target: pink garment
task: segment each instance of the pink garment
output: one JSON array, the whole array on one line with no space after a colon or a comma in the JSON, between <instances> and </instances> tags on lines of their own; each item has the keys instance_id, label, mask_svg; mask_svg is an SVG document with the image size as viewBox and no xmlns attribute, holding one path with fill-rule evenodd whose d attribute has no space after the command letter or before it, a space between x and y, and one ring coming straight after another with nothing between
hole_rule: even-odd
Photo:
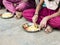
<instances>
[{"instance_id":1,"label":"pink garment","mask_svg":"<svg viewBox=\"0 0 60 45\"><path fill-rule=\"evenodd\" d=\"M52 14L56 12L58 10L51 10L46 8L42 8L39 14L37 22L39 24L44 17ZM49 20L47 24L49 24L51 27L60 29L60 16L53 18ZM32 22L32 17L34 16L35 10L36 9L26 9L28 10L24 10L23 13L24 19L25 17L28 21Z\"/></svg>"},{"instance_id":2,"label":"pink garment","mask_svg":"<svg viewBox=\"0 0 60 45\"><path fill-rule=\"evenodd\" d=\"M32 3L35 1L33 0L33 2L31 2L31 5L30 4L29 2L25 2L20 0L20 1L19 0L16 1L16 0L3 0L3 4L5 6L5 8L14 14L14 13L16 13L17 10L22 11L28 8L33 7L36 5ZM12 5L15 3L15 4L17 4L17 6ZM29 1L32 1L32 0L29 0ZM18 1L19 1L19 2ZM32 5L32 6L31 5ZM34 5L34 6L33 5Z\"/></svg>"},{"instance_id":3,"label":"pink garment","mask_svg":"<svg viewBox=\"0 0 60 45\"><path fill-rule=\"evenodd\" d=\"M2 5L2 1L4 0L0 0L0 5Z\"/></svg>"},{"instance_id":4,"label":"pink garment","mask_svg":"<svg viewBox=\"0 0 60 45\"><path fill-rule=\"evenodd\" d=\"M18 2L22 1L20 0L7 0L7 1L15 3Z\"/></svg>"},{"instance_id":5,"label":"pink garment","mask_svg":"<svg viewBox=\"0 0 60 45\"><path fill-rule=\"evenodd\" d=\"M17 5L16 10L21 10L21 11L25 9L27 5L28 4L24 2L20 2L22 3L19 3L19 5Z\"/></svg>"}]
</instances>

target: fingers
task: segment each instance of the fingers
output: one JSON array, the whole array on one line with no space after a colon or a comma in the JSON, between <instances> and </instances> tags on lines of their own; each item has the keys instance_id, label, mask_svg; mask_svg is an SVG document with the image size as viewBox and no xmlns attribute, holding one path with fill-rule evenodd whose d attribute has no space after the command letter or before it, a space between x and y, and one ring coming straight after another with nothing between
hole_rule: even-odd
<instances>
[{"instance_id":1,"label":"fingers","mask_svg":"<svg viewBox=\"0 0 60 45\"><path fill-rule=\"evenodd\" d=\"M34 15L32 19L33 23L36 23L38 16L36 15Z\"/></svg>"},{"instance_id":2,"label":"fingers","mask_svg":"<svg viewBox=\"0 0 60 45\"><path fill-rule=\"evenodd\" d=\"M46 27L46 24L40 23L39 29L41 30L41 29Z\"/></svg>"},{"instance_id":3,"label":"fingers","mask_svg":"<svg viewBox=\"0 0 60 45\"><path fill-rule=\"evenodd\" d=\"M33 19L32 18L32 22L35 24L36 21Z\"/></svg>"},{"instance_id":4,"label":"fingers","mask_svg":"<svg viewBox=\"0 0 60 45\"><path fill-rule=\"evenodd\" d=\"M39 30L43 29L41 28L43 27L39 26Z\"/></svg>"},{"instance_id":5,"label":"fingers","mask_svg":"<svg viewBox=\"0 0 60 45\"><path fill-rule=\"evenodd\" d=\"M33 17L32 20L33 24L34 22L34 26L36 26L36 21Z\"/></svg>"},{"instance_id":6,"label":"fingers","mask_svg":"<svg viewBox=\"0 0 60 45\"><path fill-rule=\"evenodd\" d=\"M43 28L46 28L46 24L45 25L44 23Z\"/></svg>"},{"instance_id":7,"label":"fingers","mask_svg":"<svg viewBox=\"0 0 60 45\"><path fill-rule=\"evenodd\" d=\"M33 19L33 23L35 27L37 25L36 20Z\"/></svg>"},{"instance_id":8,"label":"fingers","mask_svg":"<svg viewBox=\"0 0 60 45\"><path fill-rule=\"evenodd\" d=\"M34 17L32 19L33 23L37 22L36 21Z\"/></svg>"}]
</instances>

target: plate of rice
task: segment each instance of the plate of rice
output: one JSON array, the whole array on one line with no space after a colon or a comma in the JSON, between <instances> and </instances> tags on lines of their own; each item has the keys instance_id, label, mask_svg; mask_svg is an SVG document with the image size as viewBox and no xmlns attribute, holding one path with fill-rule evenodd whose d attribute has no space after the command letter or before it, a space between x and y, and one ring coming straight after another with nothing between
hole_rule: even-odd
<instances>
[{"instance_id":1,"label":"plate of rice","mask_svg":"<svg viewBox=\"0 0 60 45\"><path fill-rule=\"evenodd\" d=\"M22 24L24 25L22 26L25 31L30 32L36 32L40 31L39 28L38 24L37 26L33 26L35 25L32 23L24 23L26 24Z\"/></svg>"},{"instance_id":2,"label":"plate of rice","mask_svg":"<svg viewBox=\"0 0 60 45\"><path fill-rule=\"evenodd\" d=\"M13 14L9 12L6 12L2 14L1 17L2 18L6 19L14 17L13 16Z\"/></svg>"}]
</instances>

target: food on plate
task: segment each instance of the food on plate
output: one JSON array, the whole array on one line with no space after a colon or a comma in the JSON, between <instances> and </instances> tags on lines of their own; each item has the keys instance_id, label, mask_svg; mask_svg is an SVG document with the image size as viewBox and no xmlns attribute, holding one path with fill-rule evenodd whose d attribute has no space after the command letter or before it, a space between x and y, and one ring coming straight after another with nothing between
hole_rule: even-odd
<instances>
[{"instance_id":1,"label":"food on plate","mask_svg":"<svg viewBox=\"0 0 60 45\"><path fill-rule=\"evenodd\" d=\"M3 16L0 17L5 18L9 18L13 16L12 13L7 12L1 15Z\"/></svg>"},{"instance_id":2,"label":"food on plate","mask_svg":"<svg viewBox=\"0 0 60 45\"><path fill-rule=\"evenodd\" d=\"M28 31L35 31L39 30L38 27L37 27L33 25L29 27L28 26Z\"/></svg>"},{"instance_id":3,"label":"food on plate","mask_svg":"<svg viewBox=\"0 0 60 45\"><path fill-rule=\"evenodd\" d=\"M28 28L28 24L26 23L27 24L23 24L23 28L25 29Z\"/></svg>"},{"instance_id":4,"label":"food on plate","mask_svg":"<svg viewBox=\"0 0 60 45\"><path fill-rule=\"evenodd\" d=\"M38 31L39 30L39 26L38 25L36 26L32 25L34 24L29 24L27 23L23 25L23 28L27 31Z\"/></svg>"}]
</instances>

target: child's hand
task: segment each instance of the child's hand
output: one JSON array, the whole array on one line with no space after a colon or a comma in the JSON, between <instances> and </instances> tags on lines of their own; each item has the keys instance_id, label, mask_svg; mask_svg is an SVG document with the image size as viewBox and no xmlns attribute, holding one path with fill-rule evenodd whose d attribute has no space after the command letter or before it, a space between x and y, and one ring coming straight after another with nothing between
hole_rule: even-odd
<instances>
[{"instance_id":1,"label":"child's hand","mask_svg":"<svg viewBox=\"0 0 60 45\"><path fill-rule=\"evenodd\" d=\"M34 15L32 19L32 20L34 24L35 26L36 24L36 22L38 18L38 15Z\"/></svg>"},{"instance_id":2,"label":"child's hand","mask_svg":"<svg viewBox=\"0 0 60 45\"><path fill-rule=\"evenodd\" d=\"M42 28L45 28L47 23L48 19L47 17L44 17L40 23L39 27L40 31Z\"/></svg>"}]
</instances>

